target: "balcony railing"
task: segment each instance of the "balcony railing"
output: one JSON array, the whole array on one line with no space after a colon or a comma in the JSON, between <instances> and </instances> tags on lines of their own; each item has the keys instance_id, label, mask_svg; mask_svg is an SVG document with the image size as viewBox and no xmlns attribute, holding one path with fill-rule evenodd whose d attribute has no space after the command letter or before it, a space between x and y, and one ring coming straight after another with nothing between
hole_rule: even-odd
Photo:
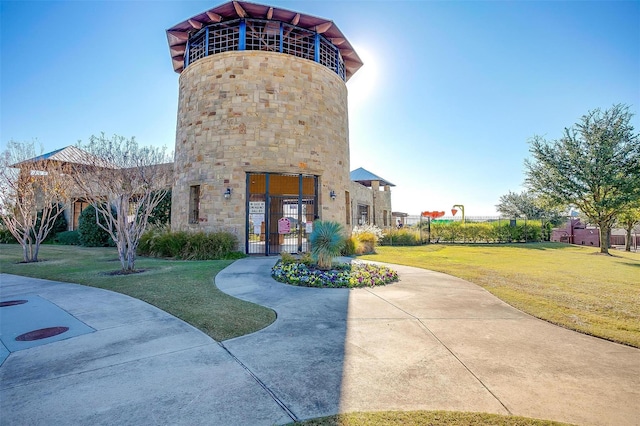
<instances>
[{"instance_id":1,"label":"balcony railing","mask_svg":"<svg viewBox=\"0 0 640 426\"><path fill-rule=\"evenodd\" d=\"M202 58L219 53L230 51L256 50L283 53L314 61L330 69L346 81L344 61L337 47L319 33L286 23L277 21L253 19L238 19L210 25L201 29L189 38L186 49L184 68Z\"/></svg>"}]
</instances>

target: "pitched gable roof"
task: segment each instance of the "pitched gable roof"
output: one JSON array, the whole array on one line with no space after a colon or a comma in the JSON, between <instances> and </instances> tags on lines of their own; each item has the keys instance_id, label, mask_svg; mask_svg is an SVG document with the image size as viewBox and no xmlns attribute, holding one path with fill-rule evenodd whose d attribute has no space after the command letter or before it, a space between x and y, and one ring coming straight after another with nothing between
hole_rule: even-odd
<instances>
[{"instance_id":1,"label":"pitched gable roof","mask_svg":"<svg viewBox=\"0 0 640 426\"><path fill-rule=\"evenodd\" d=\"M48 161L53 161L72 164L79 164L109 168L118 168L107 161L93 155L74 146L67 146L67 147L52 151L30 159L21 162L14 165L16 167L32 163L33 164Z\"/></svg>"},{"instance_id":2,"label":"pitched gable roof","mask_svg":"<svg viewBox=\"0 0 640 426\"><path fill-rule=\"evenodd\" d=\"M380 185L393 187L395 185L376 175L361 167L357 169L350 172L350 179L363 185L370 187L372 181L379 181Z\"/></svg>"}]
</instances>

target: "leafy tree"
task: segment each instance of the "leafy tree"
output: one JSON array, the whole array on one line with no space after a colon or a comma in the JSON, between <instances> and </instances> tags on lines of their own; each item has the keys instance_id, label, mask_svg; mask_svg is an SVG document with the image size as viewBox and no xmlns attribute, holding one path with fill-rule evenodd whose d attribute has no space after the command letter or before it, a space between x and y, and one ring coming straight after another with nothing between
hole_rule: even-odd
<instances>
[{"instance_id":1,"label":"leafy tree","mask_svg":"<svg viewBox=\"0 0 640 426\"><path fill-rule=\"evenodd\" d=\"M575 206L600 228L601 253L608 253L607 237L620 209L634 200L640 198L640 141L630 122L633 115L627 106L619 104L604 112L598 109L588 112L572 128L565 128L563 136L559 140L548 141L540 136L534 136L530 142L531 159L525 161L526 175L526 185L536 194L542 196L560 204Z\"/></svg>"},{"instance_id":2,"label":"leafy tree","mask_svg":"<svg viewBox=\"0 0 640 426\"><path fill-rule=\"evenodd\" d=\"M625 250L629 252L631 248L632 231L634 227L640 223L640 199L634 203L632 203L625 208L617 217L617 224L622 227L626 231L626 235Z\"/></svg>"},{"instance_id":3,"label":"leafy tree","mask_svg":"<svg viewBox=\"0 0 640 426\"><path fill-rule=\"evenodd\" d=\"M36 156L34 143L10 141L0 157L0 218L8 230L23 248L23 262L38 262L39 247L55 226L58 219L63 213L63 207L68 199L68 193L70 186L69 176L59 162L48 160L45 155Z\"/></svg>"},{"instance_id":4,"label":"leafy tree","mask_svg":"<svg viewBox=\"0 0 640 426\"><path fill-rule=\"evenodd\" d=\"M128 139L115 135L109 139L102 133L100 137L92 136L86 144L79 143L79 148L89 154L85 163L77 166L73 174L74 180L85 199L96 208L98 214L104 221L105 225L100 225L110 236L116 245L123 272L135 272L136 249L148 223L153 210L165 196L171 185L172 168L171 159L166 153L166 148L146 147L139 146L134 138Z\"/></svg>"},{"instance_id":5,"label":"leafy tree","mask_svg":"<svg viewBox=\"0 0 640 426\"><path fill-rule=\"evenodd\" d=\"M499 202L496 206L497 211L506 217L515 218L525 217L532 219L544 219L554 224L562 223L563 217L567 215L559 208L551 205L547 202L529 191L525 191L518 193L509 191L508 194L501 196Z\"/></svg>"}]
</instances>

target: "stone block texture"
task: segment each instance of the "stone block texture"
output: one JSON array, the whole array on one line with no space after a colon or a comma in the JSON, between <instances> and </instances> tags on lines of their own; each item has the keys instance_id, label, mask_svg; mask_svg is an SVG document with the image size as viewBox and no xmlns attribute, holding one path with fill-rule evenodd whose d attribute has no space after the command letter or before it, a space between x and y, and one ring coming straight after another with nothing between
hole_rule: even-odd
<instances>
[{"instance_id":1,"label":"stone block texture","mask_svg":"<svg viewBox=\"0 0 640 426\"><path fill-rule=\"evenodd\" d=\"M241 251L245 243L246 195L246 172L300 173L319 176L318 213L322 220L335 220L345 225L345 193L349 188L349 157L347 91L345 82L329 69L312 61L285 54L257 51L234 51L209 56L189 65L180 75L172 209L172 226L174 230L230 231L237 234ZM189 224L189 190L192 185L201 185L199 216L197 224ZM225 188L232 188L231 198L224 199ZM328 193L333 189L338 199L331 200Z\"/></svg>"}]
</instances>

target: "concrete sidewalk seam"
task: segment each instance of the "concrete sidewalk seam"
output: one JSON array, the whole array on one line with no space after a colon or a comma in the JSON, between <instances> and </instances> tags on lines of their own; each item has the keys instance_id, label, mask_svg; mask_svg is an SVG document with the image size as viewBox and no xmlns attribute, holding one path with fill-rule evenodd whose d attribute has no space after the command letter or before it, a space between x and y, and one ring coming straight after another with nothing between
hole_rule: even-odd
<instances>
[{"instance_id":1,"label":"concrete sidewalk seam","mask_svg":"<svg viewBox=\"0 0 640 426\"><path fill-rule=\"evenodd\" d=\"M217 342L227 353L230 357L234 360L251 376L285 413L289 417L296 423L300 421L298 418L276 394L255 374L243 363L221 342Z\"/></svg>"},{"instance_id":2,"label":"concrete sidewalk seam","mask_svg":"<svg viewBox=\"0 0 640 426\"><path fill-rule=\"evenodd\" d=\"M377 297L386 303L390 305L413 318L435 339L470 373L495 399L506 411L510 415L514 415L511 411L498 397L458 356L424 323L421 319L399 307L369 289L365 289L371 294Z\"/></svg>"},{"instance_id":3,"label":"concrete sidewalk seam","mask_svg":"<svg viewBox=\"0 0 640 426\"><path fill-rule=\"evenodd\" d=\"M440 339L438 337L421 319L417 318L418 322L423 326L425 330L439 342L459 363L485 388L507 412L510 415L514 415L511 411L491 389L470 369L450 348Z\"/></svg>"}]
</instances>

